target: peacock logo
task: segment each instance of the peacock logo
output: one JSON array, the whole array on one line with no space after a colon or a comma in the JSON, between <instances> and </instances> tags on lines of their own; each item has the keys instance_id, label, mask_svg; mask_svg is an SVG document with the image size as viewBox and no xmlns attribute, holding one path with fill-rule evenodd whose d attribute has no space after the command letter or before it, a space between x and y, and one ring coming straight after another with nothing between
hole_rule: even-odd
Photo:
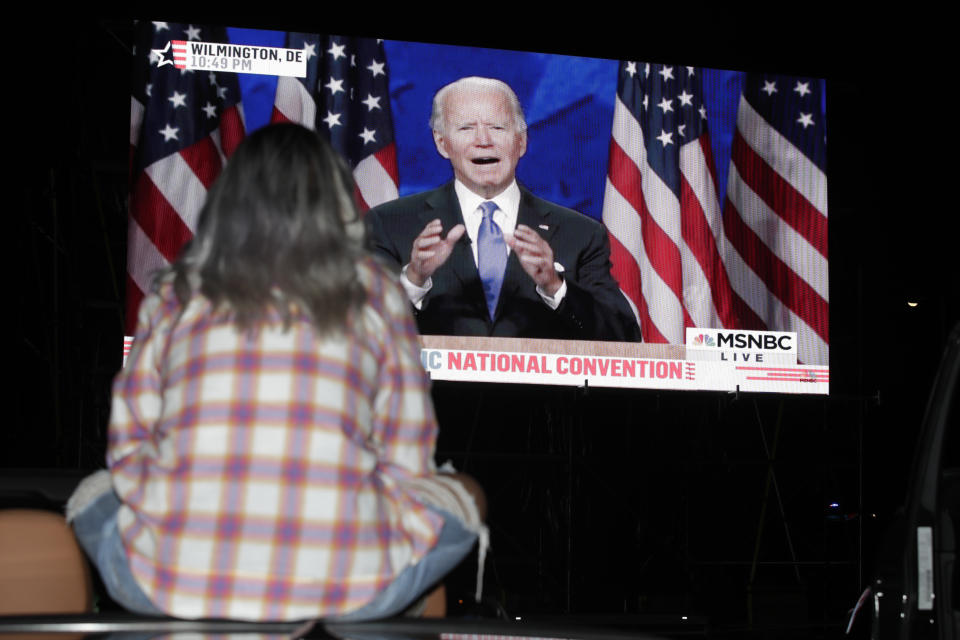
<instances>
[{"instance_id":1,"label":"peacock logo","mask_svg":"<svg viewBox=\"0 0 960 640\"><path fill-rule=\"evenodd\" d=\"M707 346L712 347L717 345L713 337L707 334L697 334L693 339L693 346Z\"/></svg>"}]
</instances>

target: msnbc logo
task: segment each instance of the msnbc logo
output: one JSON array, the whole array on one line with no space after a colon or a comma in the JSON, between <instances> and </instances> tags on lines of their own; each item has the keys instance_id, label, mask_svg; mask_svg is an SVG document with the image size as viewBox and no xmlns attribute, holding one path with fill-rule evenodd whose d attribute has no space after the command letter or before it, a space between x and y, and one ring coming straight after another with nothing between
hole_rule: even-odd
<instances>
[{"instance_id":1,"label":"msnbc logo","mask_svg":"<svg viewBox=\"0 0 960 640\"><path fill-rule=\"evenodd\" d=\"M692 342L693 346L716 346L716 341L709 335L703 334L699 334L694 337Z\"/></svg>"}]
</instances>

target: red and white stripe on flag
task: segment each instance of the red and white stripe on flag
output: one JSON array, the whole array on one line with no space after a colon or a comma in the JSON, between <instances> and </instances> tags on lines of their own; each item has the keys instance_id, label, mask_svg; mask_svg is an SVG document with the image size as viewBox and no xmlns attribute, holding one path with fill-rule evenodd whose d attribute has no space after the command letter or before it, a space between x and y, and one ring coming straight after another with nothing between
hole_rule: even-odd
<instances>
[{"instance_id":1,"label":"red and white stripe on flag","mask_svg":"<svg viewBox=\"0 0 960 640\"><path fill-rule=\"evenodd\" d=\"M155 273L175 260L184 244L192 237L207 191L220 172L225 162L246 135L237 81L234 74L185 72L175 66L171 44L182 43L182 38L227 41L223 27L207 27L173 23L140 21L136 27L131 104L130 157L131 186L129 212L127 260L126 333L133 334L140 302L150 287Z\"/></svg>"},{"instance_id":2,"label":"red and white stripe on flag","mask_svg":"<svg viewBox=\"0 0 960 640\"><path fill-rule=\"evenodd\" d=\"M683 344L686 326L733 327L737 320L729 282L721 260L723 237L713 162L698 79L693 68L623 63L614 113L609 165L602 216L611 238L612 273L626 295L634 303L645 342Z\"/></svg>"},{"instance_id":3,"label":"red and white stripe on flag","mask_svg":"<svg viewBox=\"0 0 960 640\"><path fill-rule=\"evenodd\" d=\"M732 285L738 299L755 314L759 328L798 332L798 362L825 365L829 363L829 319L827 221L827 174L803 149L765 118L742 95L738 109L737 128L733 144L724 214L724 228L727 239L725 260ZM788 121L802 131L814 126L822 116L814 107L804 112L798 106ZM782 82L779 91L792 93L794 83ZM765 81L769 92L773 96L772 81ZM823 134L810 131L811 136Z\"/></svg>"},{"instance_id":4,"label":"red and white stripe on flag","mask_svg":"<svg viewBox=\"0 0 960 640\"><path fill-rule=\"evenodd\" d=\"M240 106L236 105L225 110L219 128L208 137L170 155L155 161L134 177L130 199L130 215L128 223L127 269L128 273L126 314L128 333L132 331L140 301L149 289L154 274L175 260L183 246L193 235L200 209L205 201L207 191L221 171L225 158L230 156L244 136L243 120Z\"/></svg>"}]
</instances>

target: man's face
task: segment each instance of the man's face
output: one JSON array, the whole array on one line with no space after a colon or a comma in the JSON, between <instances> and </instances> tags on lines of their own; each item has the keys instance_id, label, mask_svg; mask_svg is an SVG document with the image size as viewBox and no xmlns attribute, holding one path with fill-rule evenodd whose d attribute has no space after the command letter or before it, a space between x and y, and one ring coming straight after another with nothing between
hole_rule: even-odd
<instances>
[{"instance_id":1,"label":"man's face","mask_svg":"<svg viewBox=\"0 0 960 640\"><path fill-rule=\"evenodd\" d=\"M467 87L450 91L445 97L443 132L434 131L435 143L440 154L451 161L456 178L476 194L488 199L498 195L513 181L518 160L526 151L526 133L518 130L517 123L508 98L500 91L490 88Z\"/></svg>"}]
</instances>

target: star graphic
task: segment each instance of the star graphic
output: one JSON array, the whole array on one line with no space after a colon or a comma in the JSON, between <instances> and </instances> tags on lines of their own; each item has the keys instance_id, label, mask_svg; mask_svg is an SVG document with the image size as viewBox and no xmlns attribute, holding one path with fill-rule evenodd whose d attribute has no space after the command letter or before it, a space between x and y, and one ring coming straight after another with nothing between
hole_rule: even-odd
<instances>
[{"instance_id":1,"label":"star graphic","mask_svg":"<svg viewBox=\"0 0 960 640\"><path fill-rule=\"evenodd\" d=\"M172 103L174 110L178 107L186 107L186 94L181 94L175 90L171 96L167 99Z\"/></svg>"},{"instance_id":2,"label":"star graphic","mask_svg":"<svg viewBox=\"0 0 960 640\"><path fill-rule=\"evenodd\" d=\"M331 48L327 51L333 56L334 62L340 57L346 57L346 54L344 53L345 45L339 45L335 43L331 43Z\"/></svg>"},{"instance_id":3,"label":"star graphic","mask_svg":"<svg viewBox=\"0 0 960 640\"><path fill-rule=\"evenodd\" d=\"M635 62L627 62L625 72L632 77L636 74L637 71Z\"/></svg>"},{"instance_id":4,"label":"star graphic","mask_svg":"<svg viewBox=\"0 0 960 640\"><path fill-rule=\"evenodd\" d=\"M644 67L644 71L643 73L644 77L648 77L650 70L650 65L649 63L645 63Z\"/></svg>"},{"instance_id":5,"label":"star graphic","mask_svg":"<svg viewBox=\"0 0 960 640\"><path fill-rule=\"evenodd\" d=\"M312 43L304 42L304 46L303 51L304 51L306 60L309 61L311 58L316 56L316 44Z\"/></svg>"},{"instance_id":6,"label":"star graphic","mask_svg":"<svg viewBox=\"0 0 960 640\"><path fill-rule=\"evenodd\" d=\"M644 94L642 105L644 109L648 109L648 104L649 100L647 94Z\"/></svg>"},{"instance_id":7,"label":"star graphic","mask_svg":"<svg viewBox=\"0 0 960 640\"><path fill-rule=\"evenodd\" d=\"M692 106L692 102L693 94L689 94L684 90L678 96L682 106Z\"/></svg>"},{"instance_id":8,"label":"star graphic","mask_svg":"<svg viewBox=\"0 0 960 640\"><path fill-rule=\"evenodd\" d=\"M678 126L678 133L680 137L685 137L685 129L686 125L682 124Z\"/></svg>"},{"instance_id":9,"label":"star graphic","mask_svg":"<svg viewBox=\"0 0 960 640\"><path fill-rule=\"evenodd\" d=\"M164 136L164 141L176 140L179 129L173 127L169 124L167 124L164 129L158 131Z\"/></svg>"},{"instance_id":10,"label":"star graphic","mask_svg":"<svg viewBox=\"0 0 960 640\"><path fill-rule=\"evenodd\" d=\"M660 135L655 138L661 142L664 148L669 144L673 144L672 133L668 133L662 129Z\"/></svg>"},{"instance_id":11,"label":"star graphic","mask_svg":"<svg viewBox=\"0 0 960 640\"><path fill-rule=\"evenodd\" d=\"M216 117L216 107L208 101L206 105L202 109L206 114L208 118L212 118Z\"/></svg>"},{"instance_id":12,"label":"star graphic","mask_svg":"<svg viewBox=\"0 0 960 640\"><path fill-rule=\"evenodd\" d=\"M777 92L776 83L775 81L764 81L764 87L760 90L768 94L768 96L772 96L773 93Z\"/></svg>"},{"instance_id":13,"label":"star graphic","mask_svg":"<svg viewBox=\"0 0 960 640\"><path fill-rule=\"evenodd\" d=\"M339 92L345 92L342 85L344 81L342 80L335 79L331 77L328 83L324 87L329 89L334 96Z\"/></svg>"},{"instance_id":14,"label":"star graphic","mask_svg":"<svg viewBox=\"0 0 960 640\"><path fill-rule=\"evenodd\" d=\"M377 77L377 75L385 75L384 67L386 63L381 63L373 60L370 66L366 67L369 70L371 70L373 77Z\"/></svg>"},{"instance_id":15,"label":"star graphic","mask_svg":"<svg viewBox=\"0 0 960 640\"><path fill-rule=\"evenodd\" d=\"M334 126L341 125L340 118L341 114L337 113L335 114L329 111L328 110L327 116L322 119L327 125L331 130Z\"/></svg>"},{"instance_id":16,"label":"star graphic","mask_svg":"<svg viewBox=\"0 0 960 640\"><path fill-rule=\"evenodd\" d=\"M813 126L812 113L805 113L801 112L799 117L796 122L801 124L805 130L809 126Z\"/></svg>"},{"instance_id":17,"label":"star graphic","mask_svg":"<svg viewBox=\"0 0 960 640\"><path fill-rule=\"evenodd\" d=\"M191 23L184 32L186 34L187 40L200 40L200 28L194 27Z\"/></svg>"},{"instance_id":18,"label":"star graphic","mask_svg":"<svg viewBox=\"0 0 960 640\"><path fill-rule=\"evenodd\" d=\"M352 67L356 67L356 56L355 54L351 54L350 59L350 66Z\"/></svg>"},{"instance_id":19,"label":"star graphic","mask_svg":"<svg viewBox=\"0 0 960 640\"><path fill-rule=\"evenodd\" d=\"M150 62L156 62L158 68L168 64L173 64L172 56L169 60L165 58L165 54L170 50L171 44L169 40L163 49L152 49L150 55Z\"/></svg>"},{"instance_id":20,"label":"star graphic","mask_svg":"<svg viewBox=\"0 0 960 640\"><path fill-rule=\"evenodd\" d=\"M368 111L372 111L374 109L380 109L380 97L376 97L371 94L368 94L368 97L361 102L366 105L368 109Z\"/></svg>"},{"instance_id":21,"label":"star graphic","mask_svg":"<svg viewBox=\"0 0 960 640\"><path fill-rule=\"evenodd\" d=\"M672 100L668 100L665 96L658 105L664 113L673 111L672 104Z\"/></svg>"},{"instance_id":22,"label":"star graphic","mask_svg":"<svg viewBox=\"0 0 960 640\"><path fill-rule=\"evenodd\" d=\"M208 76L210 85L215 86L217 86L217 79L215 73L211 71Z\"/></svg>"},{"instance_id":23,"label":"star graphic","mask_svg":"<svg viewBox=\"0 0 960 640\"><path fill-rule=\"evenodd\" d=\"M694 75L695 73L695 67L691 66L686 66L686 68L688 72L688 77Z\"/></svg>"},{"instance_id":24,"label":"star graphic","mask_svg":"<svg viewBox=\"0 0 960 640\"><path fill-rule=\"evenodd\" d=\"M795 92L799 93L801 97L805 96L806 94L811 93L809 86L809 82L801 82L799 80L794 88Z\"/></svg>"},{"instance_id":25,"label":"star graphic","mask_svg":"<svg viewBox=\"0 0 960 640\"><path fill-rule=\"evenodd\" d=\"M664 66L658 73L662 76L664 81L668 80L673 79L673 66Z\"/></svg>"},{"instance_id":26,"label":"star graphic","mask_svg":"<svg viewBox=\"0 0 960 640\"><path fill-rule=\"evenodd\" d=\"M167 22L162 22L154 21L153 24L156 32L158 32L169 29L169 26Z\"/></svg>"},{"instance_id":27,"label":"star graphic","mask_svg":"<svg viewBox=\"0 0 960 640\"><path fill-rule=\"evenodd\" d=\"M702 119L707 119L707 114L706 109L704 105L701 105L701 106L698 111Z\"/></svg>"},{"instance_id":28,"label":"star graphic","mask_svg":"<svg viewBox=\"0 0 960 640\"><path fill-rule=\"evenodd\" d=\"M363 138L364 144L368 143L375 142L375 130L368 130L365 126L364 129L359 135L359 137Z\"/></svg>"},{"instance_id":29,"label":"star graphic","mask_svg":"<svg viewBox=\"0 0 960 640\"><path fill-rule=\"evenodd\" d=\"M148 83L145 88L145 94L149 97L153 96L152 95L152 83Z\"/></svg>"},{"instance_id":30,"label":"star graphic","mask_svg":"<svg viewBox=\"0 0 960 640\"><path fill-rule=\"evenodd\" d=\"M220 87L218 86L216 91L219 98L222 100L226 98L227 87Z\"/></svg>"}]
</instances>

